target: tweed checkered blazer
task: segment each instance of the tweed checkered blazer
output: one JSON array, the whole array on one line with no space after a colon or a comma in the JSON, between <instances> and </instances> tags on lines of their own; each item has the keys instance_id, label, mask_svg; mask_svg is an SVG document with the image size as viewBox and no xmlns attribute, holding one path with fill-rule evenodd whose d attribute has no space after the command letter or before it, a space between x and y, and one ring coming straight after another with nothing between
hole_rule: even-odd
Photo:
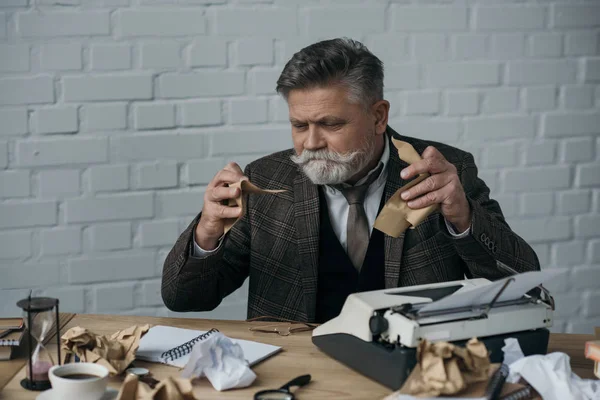
<instances>
[{"instance_id":1,"label":"tweed checkered blazer","mask_svg":"<svg viewBox=\"0 0 600 400\"><path fill-rule=\"evenodd\" d=\"M319 245L319 205L318 187L311 182L290 159L293 150L287 150L264 157L248 165L245 173L253 183L264 189L283 189L287 191L273 195L253 195L248 198L247 213L226 236L218 252L204 259L193 257L193 233L200 217L196 217L180 236L165 260L162 279L162 297L166 306L173 311L208 311L218 306L224 297L237 290L249 276L248 317L269 316L310 322L315 320ZM477 175L477 168L471 154L447 145L398 135L388 126L388 139L391 135L411 143L420 155L428 145L433 145L456 167L472 210L471 232L467 237L459 239L451 237L439 212L434 213L414 229L407 230L402 236L395 238L385 235L385 287L389 288L462 279L469 277L482 277L494 280L508 274L497 266L497 260L520 272L539 269L539 262L534 250L507 225L498 202L489 198L489 188ZM399 159L397 152L391 150L387 183L384 192L386 202L406 182L400 178L400 171L408 165Z\"/></svg>"}]
</instances>

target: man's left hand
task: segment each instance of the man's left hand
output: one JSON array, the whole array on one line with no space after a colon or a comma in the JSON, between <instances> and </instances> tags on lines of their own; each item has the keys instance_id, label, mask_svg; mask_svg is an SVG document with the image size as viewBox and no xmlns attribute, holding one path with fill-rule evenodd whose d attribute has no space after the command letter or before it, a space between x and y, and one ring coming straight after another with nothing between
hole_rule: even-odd
<instances>
[{"instance_id":1,"label":"man's left hand","mask_svg":"<svg viewBox=\"0 0 600 400\"><path fill-rule=\"evenodd\" d=\"M455 166L446 160L444 156L433 146L429 146L422 152L422 159L402 170L401 175L402 179L409 179L423 173L429 173L430 176L418 184L401 194L402 199L406 200L408 205L412 209L419 209L435 204L440 204L442 214L459 232L463 232L471 226L471 210L461 183Z\"/></svg>"}]
</instances>

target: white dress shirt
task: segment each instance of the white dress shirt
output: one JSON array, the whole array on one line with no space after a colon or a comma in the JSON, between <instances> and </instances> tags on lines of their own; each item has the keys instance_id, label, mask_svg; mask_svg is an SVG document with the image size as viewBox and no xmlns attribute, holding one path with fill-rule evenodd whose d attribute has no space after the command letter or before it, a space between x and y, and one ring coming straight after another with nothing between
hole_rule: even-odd
<instances>
[{"instance_id":1,"label":"white dress shirt","mask_svg":"<svg viewBox=\"0 0 600 400\"><path fill-rule=\"evenodd\" d=\"M328 185L324 185L323 190L326 200L331 224L335 234L343 248L347 251L347 221L349 210L349 205L346 199L340 191ZM370 234L377 216L382 196L384 192L388 168L390 150L389 141L385 140L385 146L380 161L383 165L380 175L370 186L367 191L364 203L365 210L368 221ZM216 249L209 251L203 250L197 243L194 236L194 257L204 258L217 251L220 247L222 242L222 237ZM470 227L462 233L456 233L451 225L445 220L447 229L452 236L456 238L462 238L468 235L470 231ZM358 182L355 185L361 185L377 167L377 166Z\"/></svg>"}]
</instances>

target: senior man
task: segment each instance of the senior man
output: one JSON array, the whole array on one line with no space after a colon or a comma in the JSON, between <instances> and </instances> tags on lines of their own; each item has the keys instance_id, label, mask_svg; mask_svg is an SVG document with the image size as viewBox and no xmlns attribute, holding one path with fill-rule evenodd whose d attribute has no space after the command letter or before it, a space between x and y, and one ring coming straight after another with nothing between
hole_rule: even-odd
<instances>
[{"instance_id":1,"label":"senior man","mask_svg":"<svg viewBox=\"0 0 600 400\"><path fill-rule=\"evenodd\" d=\"M277 92L287 100L294 148L269 155L250 163L243 172L234 162L218 172L206 189L202 210L178 239L165 261L162 282L162 296L167 308L176 311L211 311L249 277L248 318L263 316L307 322L324 322L338 315L347 296L355 292L479 277L497 279L508 273L497 265L505 264L520 272L540 269L534 250L508 226L497 202L489 197L489 188L477 175L477 168L471 154L445 144L398 135L388 124L389 102L383 98L384 73L381 61L359 42L344 38L318 42L295 53L284 68L277 82ZM400 188L417 175L428 172L431 176L402 194L410 208L417 209L438 203L437 210L416 227L395 238L373 228L376 217L388 199ZM246 214L224 235L225 219L241 216L241 208L224 206L223 201L239 196L239 189L227 186L245 178L263 189L284 189L284 193L248 196ZM392 136L410 143L423 159L410 166L401 160L391 141Z\"/></svg>"}]
</instances>

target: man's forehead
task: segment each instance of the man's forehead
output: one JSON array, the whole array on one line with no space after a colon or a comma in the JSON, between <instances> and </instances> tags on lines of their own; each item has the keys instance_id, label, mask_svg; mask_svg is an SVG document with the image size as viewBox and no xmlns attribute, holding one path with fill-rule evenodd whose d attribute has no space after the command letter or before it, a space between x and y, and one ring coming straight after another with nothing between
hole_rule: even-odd
<instances>
[{"instance_id":1,"label":"man's forehead","mask_svg":"<svg viewBox=\"0 0 600 400\"><path fill-rule=\"evenodd\" d=\"M343 116L337 115L327 114L323 114L319 116L311 117L298 117L290 115L290 122L294 123L297 122L310 122L333 123L344 123L349 120Z\"/></svg>"},{"instance_id":2,"label":"man's forehead","mask_svg":"<svg viewBox=\"0 0 600 400\"><path fill-rule=\"evenodd\" d=\"M305 119L317 120L327 117L332 117L342 118L353 112L353 105L349 100L346 90L336 85L331 87L308 89L295 89L290 91L287 99L289 108L290 119L294 119L298 120Z\"/></svg>"}]
</instances>

